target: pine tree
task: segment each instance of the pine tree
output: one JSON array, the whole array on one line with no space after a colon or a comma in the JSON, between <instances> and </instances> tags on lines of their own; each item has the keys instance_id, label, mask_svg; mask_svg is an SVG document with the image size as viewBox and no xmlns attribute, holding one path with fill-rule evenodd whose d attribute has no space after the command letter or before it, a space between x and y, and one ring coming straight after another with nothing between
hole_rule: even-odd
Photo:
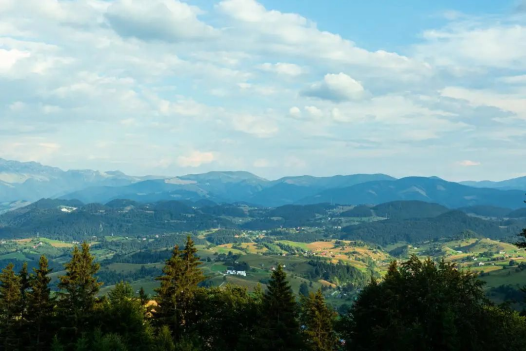
<instances>
[{"instance_id":1,"label":"pine tree","mask_svg":"<svg viewBox=\"0 0 527 351\"><path fill-rule=\"evenodd\" d=\"M15 274L13 264L9 263L6 268L4 268L0 274L0 339L3 350L18 350L20 338L19 331L19 321L21 314L21 301L22 301L20 277Z\"/></svg>"},{"instance_id":2,"label":"pine tree","mask_svg":"<svg viewBox=\"0 0 527 351\"><path fill-rule=\"evenodd\" d=\"M155 290L157 294L157 307L156 305L154 316L158 325L167 325L172 331L178 328L177 304L177 296L179 279L183 273L183 262L181 258L181 253L177 244L173 249L172 256L166 262L163 268L163 275L155 279L160 281L160 287Z\"/></svg>"},{"instance_id":3,"label":"pine tree","mask_svg":"<svg viewBox=\"0 0 527 351\"><path fill-rule=\"evenodd\" d=\"M53 338L51 345L51 351L64 351L64 347L63 346L58 339L59 338L55 335Z\"/></svg>"},{"instance_id":4,"label":"pine tree","mask_svg":"<svg viewBox=\"0 0 527 351\"><path fill-rule=\"evenodd\" d=\"M310 293L309 296L302 298L301 321L306 344L309 350L318 351L329 351L334 350L337 344L337 339L333 328L335 320L335 315L333 311L327 307L323 296L320 289L316 294Z\"/></svg>"},{"instance_id":5,"label":"pine tree","mask_svg":"<svg viewBox=\"0 0 527 351\"><path fill-rule=\"evenodd\" d=\"M286 274L280 264L273 272L266 292L263 297L262 308L262 324L260 328L257 332L258 344L261 350L271 350L275 351L290 350L299 350L303 348L299 325L297 319L297 306L294 295L291 288L286 279Z\"/></svg>"},{"instance_id":6,"label":"pine tree","mask_svg":"<svg viewBox=\"0 0 527 351\"><path fill-rule=\"evenodd\" d=\"M162 326L157 337L156 337L154 345L155 345L155 351L175 351L175 347L170 330L168 326Z\"/></svg>"},{"instance_id":7,"label":"pine tree","mask_svg":"<svg viewBox=\"0 0 527 351\"><path fill-rule=\"evenodd\" d=\"M305 297L309 296L309 288L306 282L302 282L299 288L299 295L301 296L305 296Z\"/></svg>"},{"instance_id":8,"label":"pine tree","mask_svg":"<svg viewBox=\"0 0 527 351\"><path fill-rule=\"evenodd\" d=\"M193 303L198 286L205 278L199 267L201 263L196 255L197 250L192 240L189 235L184 250L180 251L179 246L175 246L170 259L166 261L162 276L155 278L161 282L160 287L156 289L158 306L154 315L157 321L158 325L167 325L172 331L177 339L182 334L185 329L188 329L196 314L193 310Z\"/></svg>"},{"instance_id":9,"label":"pine tree","mask_svg":"<svg viewBox=\"0 0 527 351\"><path fill-rule=\"evenodd\" d=\"M28 340L31 344L32 350L39 350L46 349L52 338L52 325L51 321L53 316L54 300L51 296L49 284L51 280L49 276L52 270L48 268L48 259L44 256L40 256L39 265L38 269L33 268L34 274L29 281L30 290L27 294L27 313L26 317L28 325L28 333L30 336Z\"/></svg>"},{"instance_id":10,"label":"pine tree","mask_svg":"<svg viewBox=\"0 0 527 351\"><path fill-rule=\"evenodd\" d=\"M93 315L96 300L96 296L102 283L99 283L95 275L99 269L99 264L94 262L95 257L90 254L88 243L84 242L81 247L81 251L76 246L73 251L71 261L65 264L66 275L60 276L60 281L58 286L61 290L58 303L63 333L65 338L77 339L83 333L89 330Z\"/></svg>"}]
</instances>

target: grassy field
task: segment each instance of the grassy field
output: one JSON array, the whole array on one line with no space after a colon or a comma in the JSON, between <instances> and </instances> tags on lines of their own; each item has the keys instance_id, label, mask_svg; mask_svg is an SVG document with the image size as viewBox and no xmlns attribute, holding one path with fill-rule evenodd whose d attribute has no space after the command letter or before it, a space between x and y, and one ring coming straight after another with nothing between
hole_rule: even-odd
<instances>
[{"instance_id":1,"label":"grassy field","mask_svg":"<svg viewBox=\"0 0 527 351\"><path fill-rule=\"evenodd\" d=\"M284 265L293 291L297 293L301 284L306 281L311 291L315 291L323 286L337 288L334 284L324 280L310 281L304 278L313 267L308 262L313 259L326 259L335 263L341 261L365 272L374 265L376 271L383 276L389 263L396 258L390 255L387 251L403 246L407 247L407 255L396 259L404 260L414 253L421 258L432 257L435 261L443 257L461 268L484 274L481 279L486 282L485 289L507 284L525 285L525 271L516 272L514 267L509 267L509 261L525 262L525 251L517 249L514 245L487 239L471 238L464 240L441 241L410 245L399 243L381 249L372 245L356 245L349 241L328 240L308 243L283 240L265 244L253 242L248 243L215 245L211 244L197 245L199 255L204 261L202 265L203 272L214 286L223 286L227 284L239 285L252 290L259 284L264 288L271 275L273 266ZM39 255L44 254L55 263L67 263L73 243L43 238L28 238L30 239L8 240L0 247L0 259L11 260L38 260ZM221 261L216 262L218 255L230 253L238 256L238 263L246 262L250 266L246 277L240 276L226 275L227 266ZM162 268L165 262L154 262L149 264L127 263L104 263L101 269L123 274L130 274L140 270L142 266L149 268ZM159 284L152 276L130 282L135 291L142 287L151 295ZM107 249L93 248L92 252L100 262L111 258L119 252ZM338 297L334 290L328 290L325 294L331 304L336 307L344 303L351 304L351 300ZM114 236L109 236L105 239L112 242L121 241L125 244L132 241L139 242L146 247L151 240L143 241L139 238L129 238ZM298 249L296 253L284 251L278 244L282 244ZM197 237L204 238L213 234L214 230L199 232ZM54 281L65 272L57 269L52 274ZM112 285L101 288L101 294L107 293ZM249 233L252 239L259 237L262 233ZM135 252L142 250L140 245Z\"/></svg>"}]
</instances>

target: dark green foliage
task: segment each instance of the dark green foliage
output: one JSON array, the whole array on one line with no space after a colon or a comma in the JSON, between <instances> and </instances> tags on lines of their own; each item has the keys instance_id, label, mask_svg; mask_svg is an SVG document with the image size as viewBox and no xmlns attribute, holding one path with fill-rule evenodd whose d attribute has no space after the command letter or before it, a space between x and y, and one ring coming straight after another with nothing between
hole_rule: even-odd
<instances>
[{"instance_id":1,"label":"dark green foliage","mask_svg":"<svg viewBox=\"0 0 527 351\"><path fill-rule=\"evenodd\" d=\"M306 297L309 296L309 287L307 283L306 282L302 282L299 288L299 295L302 296Z\"/></svg>"},{"instance_id":2,"label":"dark green foliage","mask_svg":"<svg viewBox=\"0 0 527 351\"><path fill-rule=\"evenodd\" d=\"M521 233L518 234L519 240L514 244L519 248L525 248L526 246L526 229L524 228Z\"/></svg>"},{"instance_id":3,"label":"dark green foliage","mask_svg":"<svg viewBox=\"0 0 527 351\"><path fill-rule=\"evenodd\" d=\"M61 342L59 341L57 336L55 335L53 338L51 345L51 351L64 351L64 348Z\"/></svg>"},{"instance_id":4,"label":"dark green foliage","mask_svg":"<svg viewBox=\"0 0 527 351\"><path fill-rule=\"evenodd\" d=\"M196 255L197 250L194 246L194 242L189 236L184 248L181 252L179 247L175 245L172 256L167 262L163 270L163 275L157 278L161 283L160 287L156 289L158 306L156 307L155 318L158 325L165 325L169 327L174 334L176 340L178 340L184 330L188 329L195 320L196 313L193 309L193 301L198 289L198 284L206 279L199 267L201 263Z\"/></svg>"},{"instance_id":5,"label":"dark green foliage","mask_svg":"<svg viewBox=\"0 0 527 351\"><path fill-rule=\"evenodd\" d=\"M333 264L327 261L319 259L309 261L309 265L313 268L307 273L308 278L315 280L323 279L333 283L341 285L346 284L350 284L356 288L360 288L366 285L368 281L368 276L363 272L357 268L350 265L339 262L338 264Z\"/></svg>"},{"instance_id":6,"label":"dark green foliage","mask_svg":"<svg viewBox=\"0 0 527 351\"><path fill-rule=\"evenodd\" d=\"M311 293L307 296L302 297L302 302L300 320L302 325L303 333L307 349L315 351L328 351L335 350L337 343L337 336L334 330L334 324L336 320L336 314L326 304L320 289L316 294Z\"/></svg>"},{"instance_id":7,"label":"dark green foliage","mask_svg":"<svg viewBox=\"0 0 527 351\"><path fill-rule=\"evenodd\" d=\"M406 219L429 218L436 217L449 211L447 207L434 203L419 201L394 201L377 205L372 209L377 217L384 217L392 219Z\"/></svg>"},{"instance_id":8,"label":"dark green foliage","mask_svg":"<svg viewBox=\"0 0 527 351\"><path fill-rule=\"evenodd\" d=\"M250 242L252 241L248 238L240 236L241 231L235 230L218 230L212 234L207 236L207 241L216 245L220 245L230 243L241 243Z\"/></svg>"},{"instance_id":9,"label":"dark green foliage","mask_svg":"<svg viewBox=\"0 0 527 351\"><path fill-rule=\"evenodd\" d=\"M55 302L51 295L49 284L51 280L49 276L52 270L48 268L48 261L45 256L41 256L38 269L33 268L34 273L29 282L31 290L27 294L27 313L26 317L27 323L27 331L30 337L26 340L30 343L32 350L42 350L47 348L53 336L53 330L52 319Z\"/></svg>"},{"instance_id":10,"label":"dark green foliage","mask_svg":"<svg viewBox=\"0 0 527 351\"><path fill-rule=\"evenodd\" d=\"M196 298L196 306L199 306L199 314L198 322L193 329L193 334L201 336L201 343L203 350L243 350L253 347L255 331L261 319L261 292L256 290L254 294L249 294L245 288L231 286L227 285L224 289L217 288L201 289Z\"/></svg>"},{"instance_id":11,"label":"dark green foliage","mask_svg":"<svg viewBox=\"0 0 527 351\"><path fill-rule=\"evenodd\" d=\"M257 331L257 349L262 350L274 350L278 351L287 350L298 350L303 349L303 344L300 332L299 324L297 319L298 313L298 307L293 293L289 284L286 279L286 274L280 264L273 272L267 287L267 290L263 296L261 324Z\"/></svg>"},{"instance_id":12,"label":"dark green foliage","mask_svg":"<svg viewBox=\"0 0 527 351\"><path fill-rule=\"evenodd\" d=\"M20 320L23 308L22 301L21 286L20 277L16 275L13 269L13 265L10 264L0 272L0 344L3 349L8 350L18 350L21 346L21 339L19 334L20 324Z\"/></svg>"},{"instance_id":13,"label":"dark green foliage","mask_svg":"<svg viewBox=\"0 0 527 351\"><path fill-rule=\"evenodd\" d=\"M169 327L165 325L160 328L160 331L157 337L156 337L154 345L155 345L154 350L157 351L174 351L176 350Z\"/></svg>"},{"instance_id":14,"label":"dark green foliage","mask_svg":"<svg viewBox=\"0 0 527 351\"><path fill-rule=\"evenodd\" d=\"M489 221L478 218L471 217L460 211L451 211L433 218L429 218L398 220L391 219L369 223L349 226L342 229L342 239L355 240L360 240L385 245L396 243L401 241L413 243L454 236L466 230L470 230L476 233L480 236L495 239L506 238L519 231L524 223L518 221L509 223L508 228L500 228L500 223L496 221Z\"/></svg>"},{"instance_id":15,"label":"dark green foliage","mask_svg":"<svg viewBox=\"0 0 527 351\"><path fill-rule=\"evenodd\" d=\"M430 260L421 261L414 256L399 267L393 262L384 280L380 283L373 281L362 292L343 323L342 331L345 337L347 349L352 350L525 350L525 319L511 311L497 308L485 299L481 282L471 273L459 271L451 264L443 262L435 264Z\"/></svg>"},{"instance_id":16,"label":"dark green foliage","mask_svg":"<svg viewBox=\"0 0 527 351\"><path fill-rule=\"evenodd\" d=\"M357 217L355 218L372 217L374 214L372 208L364 205L360 205L356 206L350 210L341 213L340 216L343 217Z\"/></svg>"},{"instance_id":17,"label":"dark green foliage","mask_svg":"<svg viewBox=\"0 0 527 351\"><path fill-rule=\"evenodd\" d=\"M96 296L102 283L98 282L95 276L99 268L99 264L94 262L94 257L90 253L90 247L85 241L81 246L81 250L76 246L73 251L71 261L65 264L66 274L60 277L59 289L58 312L63 321L61 331L65 340L78 337L84 332L88 332L93 324L93 316L96 300Z\"/></svg>"},{"instance_id":18,"label":"dark green foliage","mask_svg":"<svg viewBox=\"0 0 527 351\"><path fill-rule=\"evenodd\" d=\"M108 294L108 298L103 305L101 313L102 317L101 330L112 335L119 335L122 339L120 342L124 344L128 350L145 350L149 348L153 341L144 327L146 322L145 317L144 308L140 300L134 298L131 286L128 283L122 282L116 285Z\"/></svg>"}]
</instances>

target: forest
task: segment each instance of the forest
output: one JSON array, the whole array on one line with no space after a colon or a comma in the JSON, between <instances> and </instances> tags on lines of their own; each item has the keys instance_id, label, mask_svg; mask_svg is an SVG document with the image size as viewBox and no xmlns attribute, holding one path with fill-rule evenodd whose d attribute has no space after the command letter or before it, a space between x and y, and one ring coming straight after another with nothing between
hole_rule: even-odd
<instances>
[{"instance_id":1,"label":"forest","mask_svg":"<svg viewBox=\"0 0 527 351\"><path fill-rule=\"evenodd\" d=\"M305 292L297 299L290 286L285 272L279 264L272 272L265 290L260 285L251 291L239 286L204 287L205 276L193 241L189 236L182 245L174 247L157 279L160 283L153 296L148 296L142 288L135 292L127 282L119 282L105 296L99 294L103 281L98 274L99 266L86 243L75 247L55 290L50 285L52 271L45 256L40 257L39 264L30 273L26 264L17 272L10 263L0 273L0 342L3 350L120 350L144 350L161 351L184 350L451 350L525 350L525 317L505 306L495 305L486 298L480 281L470 272L458 271L453 264L412 257L404 263L392 262L383 280L372 278L348 310L339 314L326 303L321 292ZM312 274L318 276L332 268L332 276L342 280L355 274L346 267L332 266L312 260Z\"/></svg>"}]
</instances>

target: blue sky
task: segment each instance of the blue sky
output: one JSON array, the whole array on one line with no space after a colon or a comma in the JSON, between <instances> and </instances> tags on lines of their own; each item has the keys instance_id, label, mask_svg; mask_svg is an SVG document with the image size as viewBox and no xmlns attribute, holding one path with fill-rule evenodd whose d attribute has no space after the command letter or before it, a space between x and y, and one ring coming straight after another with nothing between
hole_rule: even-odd
<instances>
[{"instance_id":1,"label":"blue sky","mask_svg":"<svg viewBox=\"0 0 527 351\"><path fill-rule=\"evenodd\" d=\"M5 0L0 2L0 113L0 157L24 161L31 160L67 169L121 170L129 174L177 175L215 170L246 170L271 179L287 175L324 175L363 173L385 173L398 177L410 175L437 176L451 180L502 179L525 175L525 8L517 1L366 1L188 0L67 0Z\"/></svg>"}]
</instances>

